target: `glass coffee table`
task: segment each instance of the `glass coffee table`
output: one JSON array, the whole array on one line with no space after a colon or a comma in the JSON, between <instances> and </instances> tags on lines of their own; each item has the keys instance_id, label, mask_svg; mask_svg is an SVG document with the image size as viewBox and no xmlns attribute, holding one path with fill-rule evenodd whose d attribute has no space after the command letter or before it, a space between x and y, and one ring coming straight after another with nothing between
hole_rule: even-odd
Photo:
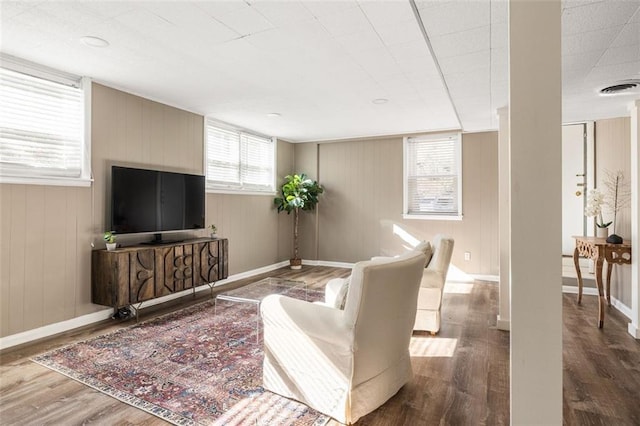
<instances>
[{"instance_id":1,"label":"glass coffee table","mask_svg":"<svg viewBox=\"0 0 640 426\"><path fill-rule=\"evenodd\" d=\"M308 290L306 282L281 278L268 277L254 283L241 287L226 291L222 291L215 296L214 307L214 315L216 315L218 301L223 301L243 303L250 303L256 305L256 342L259 343L260 314L259 314L260 304L265 297L274 294L282 294L286 293L290 296L307 300Z\"/></svg>"}]
</instances>

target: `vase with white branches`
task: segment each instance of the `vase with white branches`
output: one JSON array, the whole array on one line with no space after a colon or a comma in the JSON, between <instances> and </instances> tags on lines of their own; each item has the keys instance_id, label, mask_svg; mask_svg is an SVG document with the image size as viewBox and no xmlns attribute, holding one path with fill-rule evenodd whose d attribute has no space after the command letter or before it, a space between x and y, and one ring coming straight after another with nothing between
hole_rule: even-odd
<instances>
[{"instance_id":1,"label":"vase with white branches","mask_svg":"<svg viewBox=\"0 0 640 426\"><path fill-rule=\"evenodd\" d=\"M603 181L603 185L605 190L605 202L613 214L613 232L607 239L607 243L620 244L623 242L623 238L616 234L617 226L617 220L618 214L621 210L629 205L631 198L631 192L629 182L625 180L624 172L620 171L615 172L605 171L605 177Z\"/></svg>"}]
</instances>

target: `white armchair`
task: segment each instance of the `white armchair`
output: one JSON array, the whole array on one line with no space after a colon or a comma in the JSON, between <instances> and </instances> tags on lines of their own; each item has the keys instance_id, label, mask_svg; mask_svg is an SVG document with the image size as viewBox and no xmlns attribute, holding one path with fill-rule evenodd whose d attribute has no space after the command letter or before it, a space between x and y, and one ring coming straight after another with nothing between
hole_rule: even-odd
<instances>
[{"instance_id":1,"label":"white armchair","mask_svg":"<svg viewBox=\"0 0 640 426\"><path fill-rule=\"evenodd\" d=\"M431 243L431 247L433 254L424 271L418 296L416 318L413 330L428 331L435 335L440 329L442 300L444 286L454 247L454 239L441 234L437 234Z\"/></svg>"},{"instance_id":2,"label":"white armchair","mask_svg":"<svg viewBox=\"0 0 640 426\"><path fill-rule=\"evenodd\" d=\"M264 361L263 384L265 389L299 401L343 423L351 423L379 407L412 378L409 350L409 344L416 313L416 301L426 259L423 253L413 251L397 258L360 262L353 267L344 309L310 303L280 295L267 296L260 305L264 324Z\"/></svg>"},{"instance_id":3,"label":"white armchair","mask_svg":"<svg viewBox=\"0 0 640 426\"><path fill-rule=\"evenodd\" d=\"M412 250L424 253L427 259L427 265L423 273L417 301L417 310L414 330L425 331L435 334L440 330L442 299L444 286L454 247L454 239L439 233L431 242L423 241ZM324 304L332 307L343 308L346 294L349 286L349 278L336 278L329 281L325 288L325 299ZM391 258L387 257L375 257L371 259L377 261Z\"/></svg>"}]
</instances>

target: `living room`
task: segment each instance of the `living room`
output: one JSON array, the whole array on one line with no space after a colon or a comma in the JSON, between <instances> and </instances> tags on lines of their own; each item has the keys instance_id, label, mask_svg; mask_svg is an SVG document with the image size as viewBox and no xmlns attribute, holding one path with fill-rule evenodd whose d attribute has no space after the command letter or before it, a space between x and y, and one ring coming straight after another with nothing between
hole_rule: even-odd
<instances>
[{"instance_id":1,"label":"living room","mask_svg":"<svg viewBox=\"0 0 640 426\"><path fill-rule=\"evenodd\" d=\"M111 165L119 165L200 174L205 173L205 114L193 112L140 95L138 87L121 87L98 80L91 83L91 186L56 186L1 183L0 190L2 209L2 347L18 345L107 319L112 311L91 302L91 254L93 249L102 249L102 233L108 229L109 179ZM463 220L435 221L403 219L403 138L422 132L363 133L353 136L319 138L299 144L273 133L277 140L276 181L279 186L287 173L304 172L321 183L325 190L316 211L300 216L301 255L307 266L319 265L344 267L373 256L399 254L408 247L407 235L413 240L429 240L439 233L451 235L456 243L451 262L451 270L472 279L497 281L500 271L500 134L495 125L491 130L463 132L461 136ZM272 194L264 195L207 192L205 224L216 224L220 236L229 240L229 276L238 280L281 266L290 259L292 248L292 217L275 212ZM594 120L598 168L630 171L632 154L632 120L638 120L628 113ZM614 268L613 295L632 315L638 288L632 285L632 268L628 265ZM620 218L618 233L628 239L632 232L632 214L630 210ZM123 246L135 244L145 237L122 235L116 240ZM195 237L207 236L207 231L186 233ZM619 98L626 109L629 98Z\"/></svg>"}]
</instances>

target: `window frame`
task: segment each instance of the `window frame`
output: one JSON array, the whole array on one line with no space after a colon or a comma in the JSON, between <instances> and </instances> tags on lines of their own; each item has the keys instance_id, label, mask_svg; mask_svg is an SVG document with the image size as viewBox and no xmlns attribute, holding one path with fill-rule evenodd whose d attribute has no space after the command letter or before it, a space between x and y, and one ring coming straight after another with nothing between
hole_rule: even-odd
<instances>
[{"instance_id":1,"label":"window frame","mask_svg":"<svg viewBox=\"0 0 640 426\"><path fill-rule=\"evenodd\" d=\"M2 166L0 166L0 183L57 186L67 186L90 187L93 180L91 173L91 122L92 80L87 77L80 77L3 54L0 58L2 62L1 68L62 85L78 87L82 90L82 109L83 113L82 122L83 126L82 133L83 137L80 143L80 175L76 177L50 175L45 173L35 173L37 169L32 169L24 174L7 174Z\"/></svg>"},{"instance_id":2,"label":"window frame","mask_svg":"<svg viewBox=\"0 0 640 426\"><path fill-rule=\"evenodd\" d=\"M449 132L443 133L408 136L403 137L403 206L402 215L404 219L433 220L463 220L462 187L462 181L463 177L462 166L462 136L461 132ZM457 167L457 213L437 213L433 211L424 213L409 213L409 152L408 146L409 141L414 138L418 138L428 142L436 142L446 140L450 140L454 143L455 155L455 159Z\"/></svg>"},{"instance_id":3,"label":"window frame","mask_svg":"<svg viewBox=\"0 0 640 426\"><path fill-rule=\"evenodd\" d=\"M263 195L272 196L277 194L276 181L277 169L277 138L263 135L259 133L224 123L209 117L205 117L204 124L204 172L206 181L205 185L207 193L254 195ZM244 186L241 181L238 185L230 184L217 184L210 180L208 173L208 164L209 160L208 147L208 130L209 126L229 132L237 133L239 137L239 143L238 150L241 156L242 154L243 135L270 140L272 145L272 160L270 188L262 190L250 185ZM240 160L239 173L242 174L242 160Z\"/></svg>"}]
</instances>

